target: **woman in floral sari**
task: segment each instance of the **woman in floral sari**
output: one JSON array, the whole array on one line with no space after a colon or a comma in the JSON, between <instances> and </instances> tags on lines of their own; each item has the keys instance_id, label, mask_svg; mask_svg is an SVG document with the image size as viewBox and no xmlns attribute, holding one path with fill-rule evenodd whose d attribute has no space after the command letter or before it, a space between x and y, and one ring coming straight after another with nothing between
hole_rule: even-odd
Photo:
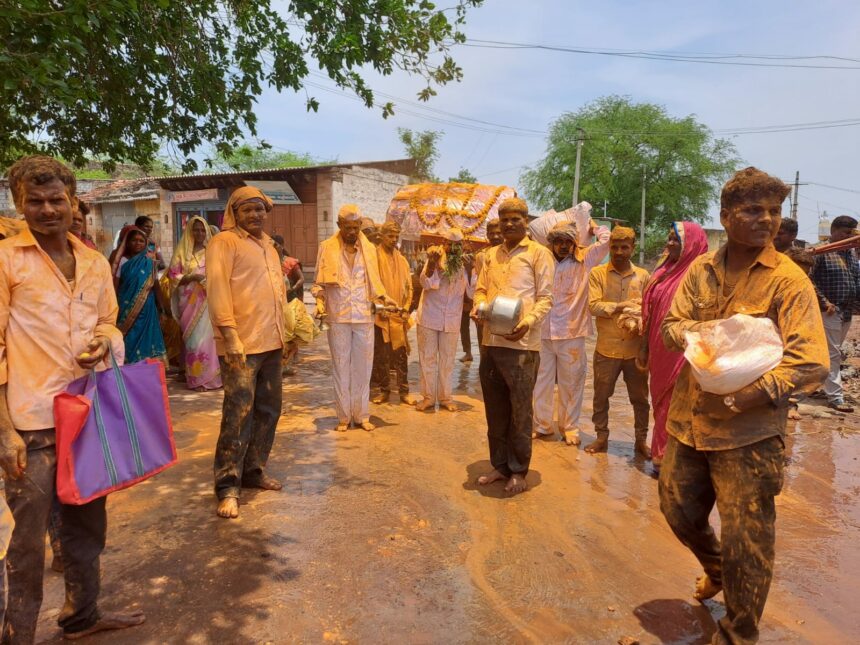
<instances>
[{"instance_id":1,"label":"woman in floral sari","mask_svg":"<svg viewBox=\"0 0 860 645\"><path fill-rule=\"evenodd\" d=\"M147 238L144 232L133 226L125 226L121 233L120 242L114 257L113 272L119 303L119 314L117 324L125 339L125 363L132 363L151 358L166 361L166 352L158 315L158 305L165 306L158 282L155 263L147 254Z\"/></svg>"},{"instance_id":2,"label":"woman in floral sari","mask_svg":"<svg viewBox=\"0 0 860 645\"><path fill-rule=\"evenodd\" d=\"M200 391L221 388L222 384L212 325L209 317L205 285L205 248L211 236L210 229L204 219L198 216L189 220L172 259L168 272L173 290L171 301L174 316L180 323L184 348L186 379L189 388Z\"/></svg>"},{"instance_id":3,"label":"woman in floral sari","mask_svg":"<svg viewBox=\"0 0 860 645\"><path fill-rule=\"evenodd\" d=\"M653 465L659 469L668 439L666 425L673 388L685 361L683 353L667 350L661 337L661 325L669 310L674 296L694 259L708 251L707 235L698 224L691 222L674 222L667 238L666 250L644 291L642 305L643 329L643 342L639 357L640 364L648 366L650 377L650 388L654 418L654 425L651 448Z\"/></svg>"}]
</instances>

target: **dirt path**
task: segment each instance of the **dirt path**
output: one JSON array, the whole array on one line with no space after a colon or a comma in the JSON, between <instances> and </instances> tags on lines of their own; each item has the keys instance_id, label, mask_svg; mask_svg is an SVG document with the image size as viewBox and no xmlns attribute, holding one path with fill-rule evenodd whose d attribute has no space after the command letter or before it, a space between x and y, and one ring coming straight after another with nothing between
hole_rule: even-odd
<instances>
[{"instance_id":1,"label":"dirt path","mask_svg":"<svg viewBox=\"0 0 860 645\"><path fill-rule=\"evenodd\" d=\"M677 543L660 515L650 466L632 460L631 410L620 394L613 400L610 454L594 457L554 441L536 441L528 493L510 500L499 485L479 490L472 482L489 464L476 366L456 365L455 395L466 409L460 413L420 413L401 405L373 406L377 432L332 433L331 378L326 345L320 340L305 353L298 376L285 381L285 409L269 468L287 484L281 493L251 492L244 497L239 521L216 519L211 480L212 453L220 419L221 393L195 394L173 384L171 399L182 463L150 482L111 497L108 545L103 562L104 607L134 604L146 610L149 622L133 631L91 639L95 643L278 643L301 642L464 643L480 642L613 643L626 634L645 643L706 643L723 606L717 601L702 607L689 596L698 568L691 555ZM860 514L858 510L860 438L856 417L802 420L791 433L785 492L778 500L777 574L762 624L762 642L853 642L860 636L860 619L855 610L860 578ZM62 578L49 571L39 639L60 643L55 620L62 598ZM582 423L590 432L590 382ZM416 364L410 365L413 384L417 381Z\"/></svg>"}]
</instances>

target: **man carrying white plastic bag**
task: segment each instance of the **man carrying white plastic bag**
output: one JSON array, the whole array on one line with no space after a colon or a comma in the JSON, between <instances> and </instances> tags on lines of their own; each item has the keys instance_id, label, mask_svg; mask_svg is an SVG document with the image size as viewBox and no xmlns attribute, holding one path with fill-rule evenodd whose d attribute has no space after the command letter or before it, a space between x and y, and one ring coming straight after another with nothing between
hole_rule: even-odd
<instances>
[{"instance_id":1,"label":"man carrying white plastic bag","mask_svg":"<svg viewBox=\"0 0 860 645\"><path fill-rule=\"evenodd\" d=\"M776 251L772 242L781 223L781 206L790 189L783 182L752 167L735 173L721 193L721 219L729 241L717 251L700 257L692 265L661 328L668 349L685 350L687 332L708 331L708 322L728 319L737 314L770 319L779 331L784 348L779 363L750 384L728 394L709 393L696 379L689 364L684 367L674 389L667 426L669 437L659 481L661 509L674 533L695 555L706 573L697 582L695 597L701 601L723 591L727 615L721 619L713 643L755 643L758 639L758 627L772 579L775 536L775 499L783 482L784 436L790 394L814 390L827 374L828 352L816 294L806 275L789 259ZM708 519L715 502L721 517L721 535L718 541Z\"/></svg>"}]
</instances>

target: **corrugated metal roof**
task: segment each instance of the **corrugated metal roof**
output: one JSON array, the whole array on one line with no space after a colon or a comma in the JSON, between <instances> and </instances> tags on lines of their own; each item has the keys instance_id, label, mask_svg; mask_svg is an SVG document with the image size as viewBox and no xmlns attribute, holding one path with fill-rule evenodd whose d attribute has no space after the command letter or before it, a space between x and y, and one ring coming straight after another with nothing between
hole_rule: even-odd
<instances>
[{"instance_id":1,"label":"corrugated metal roof","mask_svg":"<svg viewBox=\"0 0 860 645\"><path fill-rule=\"evenodd\" d=\"M121 202L154 199L158 199L160 187L157 181L150 179L119 179L108 184L100 186L79 195L80 199L88 203Z\"/></svg>"},{"instance_id":2,"label":"corrugated metal roof","mask_svg":"<svg viewBox=\"0 0 860 645\"><path fill-rule=\"evenodd\" d=\"M190 174L170 175L148 177L144 179L155 181L190 179L252 176L268 174L279 172L296 172L342 168L354 166L376 166L410 162L414 163L414 159L410 158L401 158L403 159L373 161L316 165L292 167L280 167L263 169L222 172L210 172Z\"/></svg>"}]
</instances>

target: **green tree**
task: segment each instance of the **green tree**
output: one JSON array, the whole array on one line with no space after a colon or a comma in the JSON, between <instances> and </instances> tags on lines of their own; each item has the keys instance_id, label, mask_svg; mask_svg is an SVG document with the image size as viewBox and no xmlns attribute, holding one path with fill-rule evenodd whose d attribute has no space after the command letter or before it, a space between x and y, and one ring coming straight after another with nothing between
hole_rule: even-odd
<instances>
[{"instance_id":1,"label":"green tree","mask_svg":"<svg viewBox=\"0 0 860 645\"><path fill-rule=\"evenodd\" d=\"M449 182L472 183L477 183L478 181L476 177L468 170L461 167L457 175L449 178Z\"/></svg>"},{"instance_id":2,"label":"green tree","mask_svg":"<svg viewBox=\"0 0 860 645\"><path fill-rule=\"evenodd\" d=\"M255 145L248 142L242 142L231 150L227 155L216 149L212 151L212 158L208 160L208 164L215 170L226 172L232 171L309 166L333 163L333 161L317 159L308 153L300 153L289 151L277 151L272 149L270 145L263 143Z\"/></svg>"},{"instance_id":3,"label":"green tree","mask_svg":"<svg viewBox=\"0 0 860 645\"><path fill-rule=\"evenodd\" d=\"M408 157L415 159L416 163L416 169L412 179L421 182L439 182L439 178L434 175L434 166L439 156L438 143L442 136L441 132L432 130L420 131L415 131L405 128L398 128L398 136L403 144Z\"/></svg>"},{"instance_id":4,"label":"green tree","mask_svg":"<svg viewBox=\"0 0 860 645\"><path fill-rule=\"evenodd\" d=\"M611 96L598 99L574 113L564 114L551 125L546 155L536 166L525 171L521 179L530 202L542 209L563 209L571 206L578 128L584 130L579 200L590 201L598 212L604 200L608 201L608 214L626 221L638 230L640 221L643 172L646 176L646 231L665 239L665 232L672 221L686 219L704 222L722 184L740 162L735 147L730 141L714 138L710 130L691 116L677 118L670 116L663 106L647 103L633 103L627 97Z\"/></svg>"},{"instance_id":5,"label":"green tree","mask_svg":"<svg viewBox=\"0 0 860 645\"><path fill-rule=\"evenodd\" d=\"M462 30L468 8L479 6L484 0L454 0L452 8L438 9L428 0L290 0L281 11L277 0L105 0L93 1L11 0L0 4L0 165L18 152L43 151L59 155L82 167L88 158L122 161L148 166L164 146L185 160L182 168L192 171L197 165L190 155L208 141L226 156L243 137L256 135L255 102L265 89L308 91L307 108L315 111L319 104L306 80L314 66L338 86L355 92L368 107L376 104L363 70L389 75L399 69L426 81L417 97L427 101L438 86L461 79L462 72L449 53L452 46L465 40ZM393 103L380 105L384 117L393 113Z\"/></svg>"}]
</instances>

